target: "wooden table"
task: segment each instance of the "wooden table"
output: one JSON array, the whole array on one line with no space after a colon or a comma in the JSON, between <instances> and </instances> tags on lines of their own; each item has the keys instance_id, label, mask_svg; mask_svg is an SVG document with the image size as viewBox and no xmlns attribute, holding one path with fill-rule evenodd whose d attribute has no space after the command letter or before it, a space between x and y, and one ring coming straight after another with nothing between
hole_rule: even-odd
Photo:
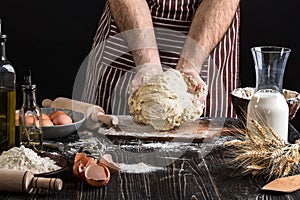
<instances>
[{"instance_id":1,"label":"wooden table","mask_svg":"<svg viewBox=\"0 0 300 200\"><path fill-rule=\"evenodd\" d=\"M130 137L116 137L116 135L111 135L95 132L79 131L78 135L85 141L95 142L96 149L94 153L98 153L99 149L105 153L111 154L114 160L122 165L122 171L111 175L111 179L106 187L96 188L90 186L85 182L80 181L74 177L71 170L65 173L60 175L64 183L62 190L56 192L44 190L36 190L30 194L21 194L4 192L0 193L0 199L67 199L131 199L197 199L222 199L226 200L233 199L300 199L300 191L288 194L269 192L265 192L260 189L267 182L260 178L244 177L236 176L234 170L228 163L228 159L224 153L223 143L231 137L223 133L213 138L185 142L174 139L162 140L155 140L151 137L134 139ZM289 131L291 140L299 138L299 133L290 124ZM234 119L229 119L230 124L239 123ZM224 126L226 130L228 122L228 118ZM73 157L69 157L71 161Z\"/></svg>"}]
</instances>

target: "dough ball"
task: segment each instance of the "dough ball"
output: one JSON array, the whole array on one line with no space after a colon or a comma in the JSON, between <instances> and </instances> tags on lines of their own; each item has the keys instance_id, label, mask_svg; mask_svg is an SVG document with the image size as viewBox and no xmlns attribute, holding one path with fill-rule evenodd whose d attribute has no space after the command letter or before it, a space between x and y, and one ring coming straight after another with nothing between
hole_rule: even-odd
<instances>
[{"instance_id":1,"label":"dough ball","mask_svg":"<svg viewBox=\"0 0 300 200\"><path fill-rule=\"evenodd\" d=\"M190 92L189 85L186 81L187 81L178 70L169 69L160 75L153 78L139 88L133 95L129 97L128 104L130 109L130 113L136 121L148 125L152 125L157 130L169 130L180 125L181 121L193 121L199 118L203 114L204 105L197 104L197 96Z\"/></svg>"}]
</instances>

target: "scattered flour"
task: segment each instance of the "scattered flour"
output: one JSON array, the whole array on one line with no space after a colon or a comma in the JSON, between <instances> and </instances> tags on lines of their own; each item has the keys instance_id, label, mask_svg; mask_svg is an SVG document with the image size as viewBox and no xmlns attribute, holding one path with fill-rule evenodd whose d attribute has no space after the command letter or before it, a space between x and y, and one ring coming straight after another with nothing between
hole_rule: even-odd
<instances>
[{"instance_id":1,"label":"scattered flour","mask_svg":"<svg viewBox=\"0 0 300 200\"><path fill-rule=\"evenodd\" d=\"M56 165L54 161L48 157L41 157L35 152L31 149L22 146L20 147L14 147L10 149L7 151L2 152L0 156L0 168L11 169L23 170L28 171L26 170L31 171L35 174L37 174L49 172L57 170L61 168L60 166Z\"/></svg>"},{"instance_id":2,"label":"scattered flour","mask_svg":"<svg viewBox=\"0 0 300 200\"><path fill-rule=\"evenodd\" d=\"M141 163L133 164L128 164L120 163L120 167L122 172L131 173L146 173L155 171L159 170L163 170L163 168L161 167L157 167L148 165L142 162Z\"/></svg>"}]
</instances>

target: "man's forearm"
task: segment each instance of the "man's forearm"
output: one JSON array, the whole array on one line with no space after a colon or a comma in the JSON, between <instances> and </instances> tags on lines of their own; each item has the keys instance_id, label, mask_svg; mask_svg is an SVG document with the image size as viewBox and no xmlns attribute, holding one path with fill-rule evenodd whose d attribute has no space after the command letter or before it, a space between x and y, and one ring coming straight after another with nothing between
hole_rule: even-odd
<instances>
[{"instance_id":1,"label":"man's forearm","mask_svg":"<svg viewBox=\"0 0 300 200\"><path fill-rule=\"evenodd\" d=\"M219 42L223 37L230 25L237 9L239 4L239 0L203 0L203 1L198 8L195 14L188 33L187 41L183 49L181 61L180 61L184 66L184 63L192 65L200 71L202 65L209 54L212 50Z\"/></svg>"},{"instance_id":2,"label":"man's forearm","mask_svg":"<svg viewBox=\"0 0 300 200\"><path fill-rule=\"evenodd\" d=\"M160 61L156 41L151 16L146 0L109 0L110 7L113 18L120 31L126 40L131 51L136 65L142 65L146 63L160 63Z\"/></svg>"},{"instance_id":3,"label":"man's forearm","mask_svg":"<svg viewBox=\"0 0 300 200\"><path fill-rule=\"evenodd\" d=\"M188 36L197 41L207 52L211 52L211 51L217 44L222 38L231 23L237 9L240 0L203 0L195 14L189 31Z\"/></svg>"},{"instance_id":4,"label":"man's forearm","mask_svg":"<svg viewBox=\"0 0 300 200\"><path fill-rule=\"evenodd\" d=\"M109 3L112 15L121 33L123 31L139 28L142 28L153 27L150 12L146 1L144 0L109 0Z\"/></svg>"}]
</instances>

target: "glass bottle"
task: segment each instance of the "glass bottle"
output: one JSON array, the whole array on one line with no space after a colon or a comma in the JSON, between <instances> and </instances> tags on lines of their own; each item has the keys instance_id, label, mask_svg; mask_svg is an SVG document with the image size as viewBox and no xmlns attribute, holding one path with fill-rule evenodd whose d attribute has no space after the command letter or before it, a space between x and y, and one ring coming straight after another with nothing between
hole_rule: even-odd
<instances>
[{"instance_id":1,"label":"glass bottle","mask_svg":"<svg viewBox=\"0 0 300 200\"><path fill-rule=\"evenodd\" d=\"M42 119L42 115L41 110L37 103L36 98L36 85L31 83L31 73L29 69L24 76L25 83L22 87L23 97L23 103L20 110L19 124L20 134L20 145L24 145L25 147L30 148L36 151L43 150L43 142Z\"/></svg>"},{"instance_id":2,"label":"glass bottle","mask_svg":"<svg viewBox=\"0 0 300 200\"><path fill-rule=\"evenodd\" d=\"M0 53L1 58L0 63L0 152L5 151L15 146L15 121L16 99L16 91L15 87L16 81L16 76L15 71L13 67L6 57L6 51L5 47L7 36L1 33L1 18L0 21L0 40L1 44Z\"/></svg>"},{"instance_id":3,"label":"glass bottle","mask_svg":"<svg viewBox=\"0 0 300 200\"><path fill-rule=\"evenodd\" d=\"M254 129L252 121L253 119L257 121L261 126L265 127L270 128L282 138L286 141L288 141L288 131L289 109L286 101L283 94L282 85L284 72L286 65L291 49L283 47L269 46L264 46L260 47L255 47L251 49L251 50L255 65L256 77L256 86L255 91L248 105L247 118L247 127L250 131Z\"/></svg>"}]
</instances>

